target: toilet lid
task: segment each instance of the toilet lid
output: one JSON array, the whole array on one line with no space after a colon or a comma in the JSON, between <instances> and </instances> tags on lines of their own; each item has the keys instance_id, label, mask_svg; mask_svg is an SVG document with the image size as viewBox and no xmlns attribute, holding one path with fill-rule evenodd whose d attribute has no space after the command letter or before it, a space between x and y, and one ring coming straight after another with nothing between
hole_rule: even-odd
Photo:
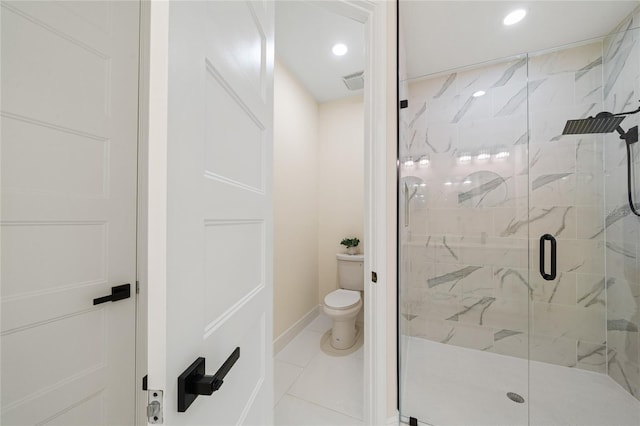
<instances>
[{"instance_id":1,"label":"toilet lid","mask_svg":"<svg viewBox=\"0 0 640 426\"><path fill-rule=\"evenodd\" d=\"M360 292L351 290L339 289L332 292L325 296L324 302L328 307L336 309L343 309L348 308L356 304L360 299Z\"/></svg>"}]
</instances>

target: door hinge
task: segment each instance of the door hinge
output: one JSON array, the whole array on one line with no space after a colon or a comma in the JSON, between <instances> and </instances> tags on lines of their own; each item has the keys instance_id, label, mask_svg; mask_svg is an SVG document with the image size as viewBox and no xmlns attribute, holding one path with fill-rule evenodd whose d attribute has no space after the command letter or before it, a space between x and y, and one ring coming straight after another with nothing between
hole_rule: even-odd
<instances>
[{"instance_id":1,"label":"door hinge","mask_svg":"<svg viewBox=\"0 0 640 426\"><path fill-rule=\"evenodd\" d=\"M417 418L411 417L409 417L409 425L412 426L418 426L418 422Z\"/></svg>"},{"instance_id":2,"label":"door hinge","mask_svg":"<svg viewBox=\"0 0 640 426\"><path fill-rule=\"evenodd\" d=\"M142 380L142 389L143 391L147 391L148 389L148 375L145 375Z\"/></svg>"},{"instance_id":3,"label":"door hinge","mask_svg":"<svg viewBox=\"0 0 640 426\"><path fill-rule=\"evenodd\" d=\"M136 281L136 294L139 294L140 292L140 290L139 281Z\"/></svg>"},{"instance_id":4,"label":"door hinge","mask_svg":"<svg viewBox=\"0 0 640 426\"><path fill-rule=\"evenodd\" d=\"M400 100L400 109L404 109L408 107L408 100Z\"/></svg>"},{"instance_id":5,"label":"door hinge","mask_svg":"<svg viewBox=\"0 0 640 426\"><path fill-rule=\"evenodd\" d=\"M377 273L374 271L372 271L371 274L371 280L373 283L377 283Z\"/></svg>"},{"instance_id":6,"label":"door hinge","mask_svg":"<svg viewBox=\"0 0 640 426\"><path fill-rule=\"evenodd\" d=\"M153 424L163 424L163 390L148 390L148 402L147 411L148 423Z\"/></svg>"}]
</instances>

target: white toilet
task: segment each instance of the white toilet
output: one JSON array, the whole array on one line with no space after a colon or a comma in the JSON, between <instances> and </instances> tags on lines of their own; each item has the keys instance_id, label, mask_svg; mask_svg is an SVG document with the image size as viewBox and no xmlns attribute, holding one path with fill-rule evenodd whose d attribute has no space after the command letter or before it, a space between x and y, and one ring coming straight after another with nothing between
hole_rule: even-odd
<instances>
[{"instance_id":1,"label":"white toilet","mask_svg":"<svg viewBox=\"0 0 640 426\"><path fill-rule=\"evenodd\" d=\"M361 293L364 289L364 255L357 255L337 254L338 272L338 284L340 288L328 294L324 299L323 311L333 320L331 335L331 346L337 349L348 349L356 343L357 331L355 326L356 318L362 306Z\"/></svg>"}]
</instances>

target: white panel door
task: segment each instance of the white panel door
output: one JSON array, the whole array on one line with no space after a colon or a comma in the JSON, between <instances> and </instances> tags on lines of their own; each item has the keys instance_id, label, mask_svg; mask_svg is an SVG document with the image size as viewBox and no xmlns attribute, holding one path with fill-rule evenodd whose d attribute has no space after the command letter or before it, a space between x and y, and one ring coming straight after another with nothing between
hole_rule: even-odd
<instances>
[{"instance_id":1,"label":"white panel door","mask_svg":"<svg viewBox=\"0 0 640 426\"><path fill-rule=\"evenodd\" d=\"M2 2L1 11L1 242L1 424L6 425L131 425L134 421L134 399L136 240L136 201L139 4L135 2ZM131 298L93 306L93 299L110 294L112 286L131 283Z\"/></svg>"},{"instance_id":2,"label":"white panel door","mask_svg":"<svg viewBox=\"0 0 640 426\"><path fill-rule=\"evenodd\" d=\"M157 184L154 166L155 135L166 129L166 225L154 203L154 191L150 191L150 240L166 229L166 253L153 256L159 249L154 242L150 247L149 383L151 388L165 390L165 423L173 425L205 425L270 424L272 420L272 162L273 35L274 15L272 2L218 1L171 2L164 11L168 29L168 61L167 120L154 119L153 109L160 104L152 99L150 126L150 186ZM221 388L210 396L199 396L185 412L178 412L177 377L199 357L206 358L206 375L213 375L238 346L241 356L225 377ZM153 73L158 72L156 59L161 57L162 43L154 44L158 19L166 5L152 4L151 64ZM152 277L162 262L152 263L166 255L166 276ZM161 92L155 86L152 78L151 97ZM166 303L166 309L156 309L159 303Z\"/></svg>"}]
</instances>

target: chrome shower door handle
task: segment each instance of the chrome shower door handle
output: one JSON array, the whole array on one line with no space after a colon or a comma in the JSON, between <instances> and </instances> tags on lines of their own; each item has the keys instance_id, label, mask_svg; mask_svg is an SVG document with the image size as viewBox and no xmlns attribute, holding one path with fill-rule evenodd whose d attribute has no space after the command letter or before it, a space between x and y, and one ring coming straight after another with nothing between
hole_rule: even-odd
<instances>
[{"instance_id":1,"label":"chrome shower door handle","mask_svg":"<svg viewBox=\"0 0 640 426\"><path fill-rule=\"evenodd\" d=\"M546 280L550 281L556 279L557 263L557 244L556 240L551 234L545 234L540 237L539 258L539 268L541 276ZM549 241L551 246L551 257L550 255L551 270L549 274L546 273L545 265L546 261L546 252L545 245L546 241Z\"/></svg>"}]
</instances>

